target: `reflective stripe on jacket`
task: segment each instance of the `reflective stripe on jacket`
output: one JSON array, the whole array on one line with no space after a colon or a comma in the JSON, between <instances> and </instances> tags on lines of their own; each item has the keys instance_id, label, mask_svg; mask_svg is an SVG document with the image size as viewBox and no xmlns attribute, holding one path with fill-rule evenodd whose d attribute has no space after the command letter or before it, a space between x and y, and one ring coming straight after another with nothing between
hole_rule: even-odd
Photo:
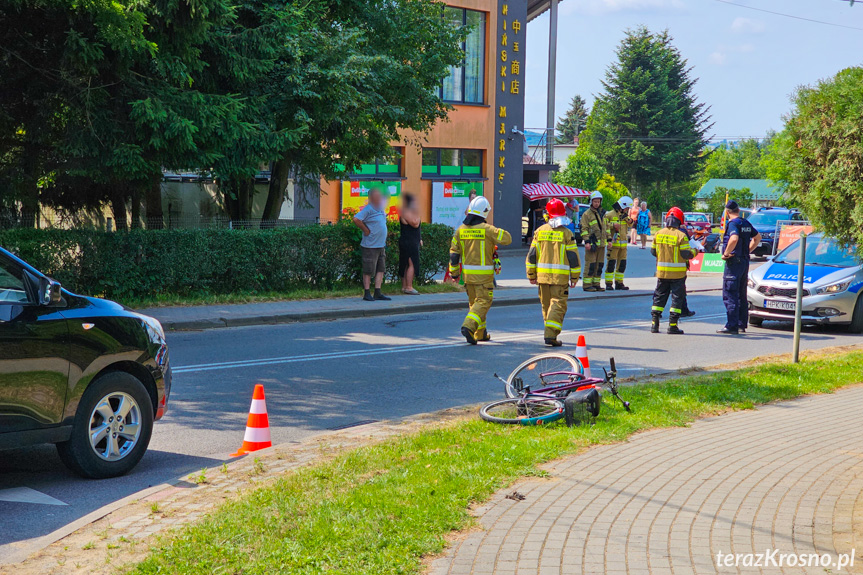
<instances>
[{"instance_id":1,"label":"reflective stripe on jacket","mask_svg":"<svg viewBox=\"0 0 863 575\"><path fill-rule=\"evenodd\" d=\"M492 280L494 273L494 251L496 245L509 245L512 240L511 235L506 230L500 229L484 222L473 226L461 225L455 232L451 242L449 271L451 276L458 277L460 266L466 284L473 284L484 283Z\"/></svg>"},{"instance_id":2,"label":"reflective stripe on jacket","mask_svg":"<svg viewBox=\"0 0 863 575\"><path fill-rule=\"evenodd\" d=\"M695 255L689 244L689 240L686 234L679 229L666 227L659 231L654 238L651 251L657 259L657 266L656 277L660 279L678 279L686 277L687 271L687 261Z\"/></svg>"},{"instance_id":3,"label":"reflective stripe on jacket","mask_svg":"<svg viewBox=\"0 0 863 575\"><path fill-rule=\"evenodd\" d=\"M591 207L585 211L580 220L581 232L582 237L585 243L589 243L591 235L595 236L597 248L605 246L608 238L607 233L607 225L602 215L596 210Z\"/></svg>"},{"instance_id":4,"label":"reflective stripe on jacket","mask_svg":"<svg viewBox=\"0 0 863 575\"><path fill-rule=\"evenodd\" d=\"M568 285L570 281L577 280L581 271L577 245L571 231L563 226L554 228L549 224L545 224L535 231L526 260L526 270L528 279L536 279L538 283L557 285Z\"/></svg>"},{"instance_id":5,"label":"reflective stripe on jacket","mask_svg":"<svg viewBox=\"0 0 863 575\"><path fill-rule=\"evenodd\" d=\"M624 247L628 245L628 237L630 228L634 222L630 218L623 213L618 212L613 209L605 213L606 226L607 228L607 238L610 246L615 247ZM619 224L619 231L614 231L614 224Z\"/></svg>"}]
</instances>

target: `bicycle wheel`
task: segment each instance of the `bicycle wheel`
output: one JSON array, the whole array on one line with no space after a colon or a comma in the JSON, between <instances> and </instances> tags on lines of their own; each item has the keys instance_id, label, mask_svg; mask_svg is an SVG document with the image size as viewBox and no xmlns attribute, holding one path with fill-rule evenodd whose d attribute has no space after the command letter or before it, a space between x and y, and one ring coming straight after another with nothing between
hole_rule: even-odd
<instances>
[{"instance_id":1,"label":"bicycle wheel","mask_svg":"<svg viewBox=\"0 0 863 575\"><path fill-rule=\"evenodd\" d=\"M565 382L569 379L564 375L545 376L549 374L565 372L583 375L584 369L578 359L571 355L559 352L547 352L530 358L515 368L508 378L505 387L505 393L508 398L521 397L523 388L528 387L533 391L537 391L556 382Z\"/></svg>"},{"instance_id":2,"label":"bicycle wheel","mask_svg":"<svg viewBox=\"0 0 863 575\"><path fill-rule=\"evenodd\" d=\"M535 425L548 424L564 417L564 405L562 401L542 396L528 396L521 398L512 398L493 402L481 408L480 413L481 418L490 422L506 424Z\"/></svg>"}]
</instances>

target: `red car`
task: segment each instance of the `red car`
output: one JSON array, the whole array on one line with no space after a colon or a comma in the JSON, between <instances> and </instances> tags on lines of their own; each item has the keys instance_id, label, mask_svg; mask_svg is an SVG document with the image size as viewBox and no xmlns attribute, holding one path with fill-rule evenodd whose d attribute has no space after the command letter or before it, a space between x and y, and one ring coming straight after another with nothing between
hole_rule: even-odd
<instances>
[{"instance_id":1,"label":"red car","mask_svg":"<svg viewBox=\"0 0 863 575\"><path fill-rule=\"evenodd\" d=\"M712 224L708 215L703 213L695 212L686 212L684 215L686 228L697 229L710 233L712 228Z\"/></svg>"}]
</instances>

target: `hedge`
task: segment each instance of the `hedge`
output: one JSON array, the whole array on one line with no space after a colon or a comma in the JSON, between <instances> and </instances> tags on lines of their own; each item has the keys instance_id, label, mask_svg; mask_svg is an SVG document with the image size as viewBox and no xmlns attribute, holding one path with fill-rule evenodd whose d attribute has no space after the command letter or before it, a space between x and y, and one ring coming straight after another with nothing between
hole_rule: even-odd
<instances>
[{"instance_id":1,"label":"hedge","mask_svg":"<svg viewBox=\"0 0 863 575\"><path fill-rule=\"evenodd\" d=\"M126 232L106 232L91 230L24 229L0 230L0 245L57 280L73 292L121 300L152 297L160 294L177 296L276 292L311 287L326 291L339 284L361 281L360 231L347 221L331 225L319 225L263 230L132 230ZM423 224L420 274L416 280L418 284L429 283L446 265L452 229L440 224ZM390 225L387 247L386 281L396 281L398 269L398 223Z\"/></svg>"}]
</instances>

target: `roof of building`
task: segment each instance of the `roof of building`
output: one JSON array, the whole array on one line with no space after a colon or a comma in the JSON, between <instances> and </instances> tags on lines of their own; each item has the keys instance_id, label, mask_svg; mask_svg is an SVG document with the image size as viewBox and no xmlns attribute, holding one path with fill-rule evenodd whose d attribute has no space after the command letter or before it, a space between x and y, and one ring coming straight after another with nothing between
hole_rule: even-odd
<instances>
[{"instance_id":1,"label":"roof of building","mask_svg":"<svg viewBox=\"0 0 863 575\"><path fill-rule=\"evenodd\" d=\"M714 192L717 187L724 187L730 190L748 188L754 199L761 200L779 200L782 196L784 189L780 187L772 185L770 181L765 179L715 179L708 180L699 190L694 198L707 200Z\"/></svg>"}]
</instances>

